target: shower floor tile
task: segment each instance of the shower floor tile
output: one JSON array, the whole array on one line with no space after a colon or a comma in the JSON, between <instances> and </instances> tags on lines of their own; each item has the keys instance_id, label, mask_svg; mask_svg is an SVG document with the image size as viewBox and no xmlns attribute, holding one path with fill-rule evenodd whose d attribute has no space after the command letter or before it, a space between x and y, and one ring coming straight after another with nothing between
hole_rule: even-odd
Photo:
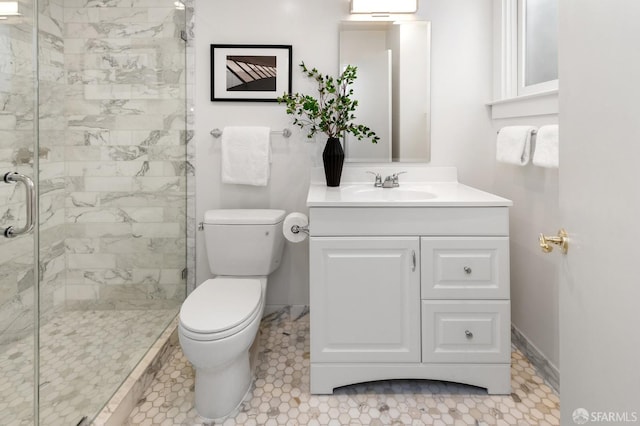
<instances>
[{"instance_id":1,"label":"shower floor tile","mask_svg":"<svg viewBox=\"0 0 640 426\"><path fill-rule=\"evenodd\" d=\"M512 395L488 395L485 390L470 386L439 381L407 380L384 381L347 386L336 390L333 395L314 396L309 394L309 324L308 315L292 320L283 312L266 318L261 325L258 365L252 389L239 408L224 421L216 424L231 425L490 425L559 425L559 397L544 382L521 352L514 348L512 354ZM193 407L194 374L193 370L178 346L128 418L127 426L142 425L212 425L198 416Z\"/></svg>"},{"instance_id":2,"label":"shower floor tile","mask_svg":"<svg viewBox=\"0 0 640 426\"><path fill-rule=\"evenodd\" d=\"M176 308L159 310L99 311L62 311L51 318L41 327L40 338L40 425L76 425L85 416L93 418L135 366L177 312ZM0 387L0 425L33 424L33 338L29 338L9 344L9 349L0 354L0 373L2 380Z\"/></svg>"}]
</instances>

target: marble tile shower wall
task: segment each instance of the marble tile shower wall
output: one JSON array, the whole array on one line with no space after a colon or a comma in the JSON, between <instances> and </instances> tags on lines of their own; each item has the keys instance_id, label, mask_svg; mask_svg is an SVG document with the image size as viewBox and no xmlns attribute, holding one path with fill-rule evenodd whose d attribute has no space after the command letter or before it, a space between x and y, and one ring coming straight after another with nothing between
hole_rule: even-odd
<instances>
[{"instance_id":1,"label":"marble tile shower wall","mask_svg":"<svg viewBox=\"0 0 640 426\"><path fill-rule=\"evenodd\" d=\"M38 73L39 85L38 89L39 121L39 176L40 242L40 311L44 321L58 308L64 306L66 271L65 248L65 177L64 134L66 123L64 104L66 89L64 61L63 0L46 0L39 3L39 68Z\"/></svg>"},{"instance_id":2,"label":"marble tile shower wall","mask_svg":"<svg viewBox=\"0 0 640 426\"><path fill-rule=\"evenodd\" d=\"M159 308L178 306L186 293L182 272L185 267L186 233L186 173L188 168L185 155L187 135L185 129L185 44L179 35L184 26L185 12L176 8L173 0L64 0L64 60L67 82L64 105L66 118L65 155L66 194L65 201L67 275L65 300L68 308L132 309L150 307Z\"/></svg>"}]
</instances>

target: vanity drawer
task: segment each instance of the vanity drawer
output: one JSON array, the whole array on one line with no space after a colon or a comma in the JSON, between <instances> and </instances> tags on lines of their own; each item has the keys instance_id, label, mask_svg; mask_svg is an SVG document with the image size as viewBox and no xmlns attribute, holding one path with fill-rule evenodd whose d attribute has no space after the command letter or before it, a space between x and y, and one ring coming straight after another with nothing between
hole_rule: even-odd
<instances>
[{"instance_id":1,"label":"vanity drawer","mask_svg":"<svg viewBox=\"0 0 640 426\"><path fill-rule=\"evenodd\" d=\"M484 237L480 238L450 237L422 237L421 242L421 299L508 299L510 294L509 259L509 241L507 237Z\"/></svg>"},{"instance_id":2,"label":"vanity drawer","mask_svg":"<svg viewBox=\"0 0 640 426\"><path fill-rule=\"evenodd\" d=\"M422 304L422 363L510 363L510 301L438 301L424 300Z\"/></svg>"}]
</instances>

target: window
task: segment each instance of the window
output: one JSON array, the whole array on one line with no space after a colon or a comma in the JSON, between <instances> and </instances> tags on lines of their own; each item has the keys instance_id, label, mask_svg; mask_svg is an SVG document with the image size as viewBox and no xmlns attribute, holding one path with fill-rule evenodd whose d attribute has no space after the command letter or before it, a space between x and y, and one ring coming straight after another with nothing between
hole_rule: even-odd
<instances>
[{"instance_id":1,"label":"window","mask_svg":"<svg viewBox=\"0 0 640 426\"><path fill-rule=\"evenodd\" d=\"M494 0L494 101L490 102L493 119L502 118L554 114L558 112L558 0Z\"/></svg>"},{"instance_id":2,"label":"window","mask_svg":"<svg viewBox=\"0 0 640 426\"><path fill-rule=\"evenodd\" d=\"M558 85L558 0L518 0L518 81L517 95L523 95L557 89Z\"/></svg>"},{"instance_id":3,"label":"window","mask_svg":"<svg viewBox=\"0 0 640 426\"><path fill-rule=\"evenodd\" d=\"M494 30L496 86L494 92L494 98L499 101L525 95L547 92L558 88L558 0L494 0L495 26Z\"/></svg>"}]
</instances>

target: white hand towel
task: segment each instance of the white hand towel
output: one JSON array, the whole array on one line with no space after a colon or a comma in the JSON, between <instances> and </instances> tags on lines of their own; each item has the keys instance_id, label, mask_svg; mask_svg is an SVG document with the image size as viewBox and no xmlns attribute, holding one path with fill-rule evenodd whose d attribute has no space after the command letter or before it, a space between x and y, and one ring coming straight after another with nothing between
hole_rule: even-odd
<instances>
[{"instance_id":1,"label":"white hand towel","mask_svg":"<svg viewBox=\"0 0 640 426\"><path fill-rule=\"evenodd\" d=\"M500 129L497 137L496 156L497 161L516 165L523 166L529 162L530 156L531 136L536 127L530 126L509 126Z\"/></svg>"},{"instance_id":2,"label":"white hand towel","mask_svg":"<svg viewBox=\"0 0 640 426\"><path fill-rule=\"evenodd\" d=\"M559 168L559 129L558 125L548 125L540 127L536 139L535 149L532 161L534 165L547 168Z\"/></svg>"},{"instance_id":3,"label":"white hand towel","mask_svg":"<svg viewBox=\"0 0 640 426\"><path fill-rule=\"evenodd\" d=\"M270 174L271 151L270 142L270 127L224 127L222 135L222 183L241 184L260 186L267 186Z\"/></svg>"}]
</instances>

